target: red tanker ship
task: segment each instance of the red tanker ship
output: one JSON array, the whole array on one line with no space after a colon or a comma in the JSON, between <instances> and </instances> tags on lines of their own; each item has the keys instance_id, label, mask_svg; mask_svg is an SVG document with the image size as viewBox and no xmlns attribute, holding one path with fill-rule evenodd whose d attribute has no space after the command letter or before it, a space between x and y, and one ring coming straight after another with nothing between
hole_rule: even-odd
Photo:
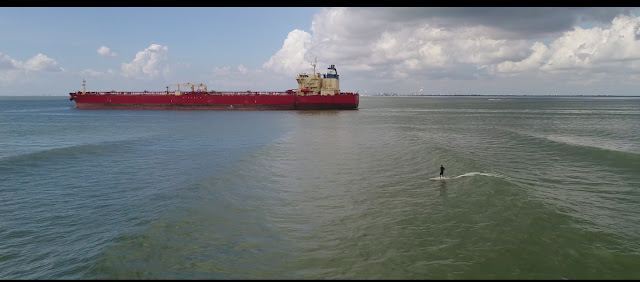
<instances>
[{"instance_id":1,"label":"red tanker ship","mask_svg":"<svg viewBox=\"0 0 640 282\"><path fill-rule=\"evenodd\" d=\"M296 78L299 88L280 92L255 92L207 91L207 86L203 84L192 84L188 83L174 84L178 89L170 93L168 85L165 91L115 92L86 92L86 81L83 80L83 90L70 93L70 100L76 102L76 108L83 109L199 109L222 110L354 110L358 108L359 102L359 93L339 92L339 76L334 65L330 66L326 74L315 73L316 64L312 63L314 74L299 74ZM190 91L180 91L180 86L190 87Z\"/></svg>"}]
</instances>

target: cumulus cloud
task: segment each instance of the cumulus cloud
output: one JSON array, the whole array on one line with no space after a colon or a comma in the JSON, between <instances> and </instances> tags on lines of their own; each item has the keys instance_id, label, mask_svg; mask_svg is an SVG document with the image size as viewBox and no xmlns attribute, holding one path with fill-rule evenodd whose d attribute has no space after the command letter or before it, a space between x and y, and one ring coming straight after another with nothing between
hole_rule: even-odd
<instances>
[{"instance_id":1,"label":"cumulus cloud","mask_svg":"<svg viewBox=\"0 0 640 282\"><path fill-rule=\"evenodd\" d=\"M481 7L465 8L417 7L405 8L387 7L383 8L339 8L323 9L314 16L310 32L295 30L288 34L281 49L262 65L265 70L291 75L302 70L309 70L309 64L317 57L319 66L335 64L354 81L361 77L361 81L375 86L404 85L414 84L418 90L425 82L445 79L460 80L476 80L490 78L510 77L528 74L537 79L547 74L562 72L574 72L572 79L588 83L605 78L608 74L636 70L640 67L640 19L634 16L632 8L537 7L529 8L505 7ZM560 83L567 79L557 76L545 76Z\"/></svg>"},{"instance_id":2,"label":"cumulus cloud","mask_svg":"<svg viewBox=\"0 0 640 282\"><path fill-rule=\"evenodd\" d=\"M152 44L147 48L137 53L133 61L129 63L122 63L121 72L125 77L156 77L160 75L166 75L169 71L168 62L168 47L157 44Z\"/></svg>"},{"instance_id":3,"label":"cumulus cloud","mask_svg":"<svg viewBox=\"0 0 640 282\"><path fill-rule=\"evenodd\" d=\"M97 49L97 53L102 56L117 56L117 53L114 52L109 48L105 46L102 46Z\"/></svg>"},{"instance_id":4,"label":"cumulus cloud","mask_svg":"<svg viewBox=\"0 0 640 282\"><path fill-rule=\"evenodd\" d=\"M24 62L14 59L7 55L0 52L0 82L9 82L14 81L30 72L60 72L65 70L58 65L56 61L42 54L38 54Z\"/></svg>"},{"instance_id":5,"label":"cumulus cloud","mask_svg":"<svg viewBox=\"0 0 640 282\"><path fill-rule=\"evenodd\" d=\"M585 29L578 27L565 33L551 43L550 48L539 42L534 43L531 54L526 58L520 61L506 61L497 65L497 72L518 72L526 70L554 71L581 70L593 70L610 68L614 65L618 70L627 68L636 69L640 58L640 18L625 16L620 16L613 19L609 28L594 27L589 29Z\"/></svg>"},{"instance_id":6,"label":"cumulus cloud","mask_svg":"<svg viewBox=\"0 0 640 282\"><path fill-rule=\"evenodd\" d=\"M56 61L42 54L38 54L27 61L23 64L23 69L30 71L45 71L54 72L63 71L64 69L58 65Z\"/></svg>"},{"instance_id":7,"label":"cumulus cloud","mask_svg":"<svg viewBox=\"0 0 640 282\"><path fill-rule=\"evenodd\" d=\"M237 68L237 69L240 73L244 74L248 73L248 69L243 65L239 65Z\"/></svg>"},{"instance_id":8,"label":"cumulus cloud","mask_svg":"<svg viewBox=\"0 0 640 282\"><path fill-rule=\"evenodd\" d=\"M292 73L292 70L307 67L317 57L320 65L326 65L338 62L344 70L359 71L376 71L375 76L388 78L407 79L412 73L420 75L436 69L455 69L461 64L485 65L498 63L506 59L522 59L526 57L529 47L526 40L499 37L500 32L493 27L481 26L471 26L451 27L435 24L427 18L408 17L405 21L398 17L398 13L409 13L412 9L394 8L366 8L362 9L344 8L323 9L314 16L311 29L312 34L299 30L294 30L289 34L282 47L263 67L275 71Z\"/></svg>"},{"instance_id":9,"label":"cumulus cloud","mask_svg":"<svg viewBox=\"0 0 640 282\"><path fill-rule=\"evenodd\" d=\"M308 65L304 58L308 44L309 46L311 35L307 32L297 29L290 32L285 40L281 49L266 62L263 64L263 68L286 74L292 75L296 74L302 70Z\"/></svg>"},{"instance_id":10,"label":"cumulus cloud","mask_svg":"<svg viewBox=\"0 0 640 282\"><path fill-rule=\"evenodd\" d=\"M17 70L21 69L21 67L22 63L14 59L13 59L7 55L0 52L0 71Z\"/></svg>"}]
</instances>

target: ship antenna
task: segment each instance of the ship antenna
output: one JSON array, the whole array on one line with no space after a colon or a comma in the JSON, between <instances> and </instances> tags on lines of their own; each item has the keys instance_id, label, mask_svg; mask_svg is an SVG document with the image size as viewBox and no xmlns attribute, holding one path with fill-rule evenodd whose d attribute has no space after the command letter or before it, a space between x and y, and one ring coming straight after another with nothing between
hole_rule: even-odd
<instances>
[{"instance_id":1,"label":"ship antenna","mask_svg":"<svg viewBox=\"0 0 640 282\"><path fill-rule=\"evenodd\" d=\"M83 77L83 94L87 93L86 92L86 81Z\"/></svg>"},{"instance_id":2,"label":"ship antenna","mask_svg":"<svg viewBox=\"0 0 640 282\"><path fill-rule=\"evenodd\" d=\"M317 56L314 61L315 62L311 64L313 67L313 73L315 76L316 72L316 68L317 60Z\"/></svg>"}]
</instances>

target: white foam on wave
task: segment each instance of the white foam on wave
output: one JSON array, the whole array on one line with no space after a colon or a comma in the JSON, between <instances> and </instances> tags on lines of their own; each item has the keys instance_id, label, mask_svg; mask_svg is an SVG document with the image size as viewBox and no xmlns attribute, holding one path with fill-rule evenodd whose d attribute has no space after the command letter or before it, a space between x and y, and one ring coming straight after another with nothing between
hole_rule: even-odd
<instances>
[{"instance_id":1,"label":"white foam on wave","mask_svg":"<svg viewBox=\"0 0 640 282\"><path fill-rule=\"evenodd\" d=\"M441 178L438 176L430 178L428 179L433 180L446 180L459 178L463 177L476 176L480 175L481 176L497 177L502 178L502 176L496 174L481 172L469 172L461 175L450 177L443 177Z\"/></svg>"},{"instance_id":2,"label":"white foam on wave","mask_svg":"<svg viewBox=\"0 0 640 282\"><path fill-rule=\"evenodd\" d=\"M499 177L501 176L494 174L490 173L478 172L469 172L467 173L453 177L451 177L452 179L455 178L465 177L472 176L480 175L482 176Z\"/></svg>"},{"instance_id":3,"label":"white foam on wave","mask_svg":"<svg viewBox=\"0 0 640 282\"><path fill-rule=\"evenodd\" d=\"M579 136L546 135L542 137L555 142L576 146L581 146L594 148L627 153L638 153L637 148L633 143L627 143L627 141L621 140L614 140L603 138L599 138Z\"/></svg>"}]
</instances>

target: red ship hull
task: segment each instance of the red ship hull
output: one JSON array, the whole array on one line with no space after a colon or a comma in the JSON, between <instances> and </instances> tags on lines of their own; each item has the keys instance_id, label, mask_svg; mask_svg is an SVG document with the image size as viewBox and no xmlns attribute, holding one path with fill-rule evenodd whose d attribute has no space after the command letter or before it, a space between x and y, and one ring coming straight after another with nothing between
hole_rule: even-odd
<instances>
[{"instance_id":1,"label":"red ship hull","mask_svg":"<svg viewBox=\"0 0 640 282\"><path fill-rule=\"evenodd\" d=\"M173 93L157 92L88 92L84 93L80 92L70 93L70 100L76 101L76 108L85 109L166 109L221 110L354 110L358 108L359 102L359 93L342 93L338 95L299 95L289 92L250 93L232 92L187 92L182 95L173 95Z\"/></svg>"}]
</instances>

